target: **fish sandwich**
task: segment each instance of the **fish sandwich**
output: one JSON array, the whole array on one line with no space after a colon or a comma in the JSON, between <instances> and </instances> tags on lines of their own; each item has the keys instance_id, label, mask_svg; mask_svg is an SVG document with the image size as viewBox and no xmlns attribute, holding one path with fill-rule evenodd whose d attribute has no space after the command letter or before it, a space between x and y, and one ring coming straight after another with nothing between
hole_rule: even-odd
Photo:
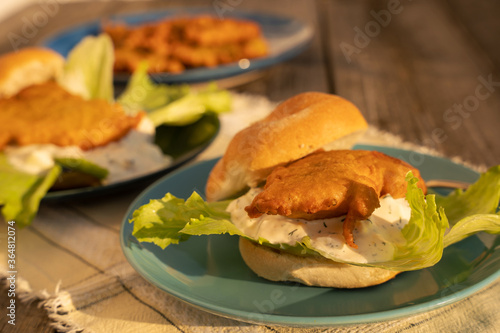
<instances>
[{"instance_id":1,"label":"fish sandwich","mask_svg":"<svg viewBox=\"0 0 500 333\"><path fill-rule=\"evenodd\" d=\"M350 149L368 127L360 111L350 102L338 96L308 91L293 97L278 105L269 115L237 133L209 174L205 190L206 199L196 192L185 200L168 193L162 199L154 199L134 211L130 222L134 224L132 234L141 242L152 242L163 248L185 241L193 236L227 234L239 237L239 250L246 265L259 276L268 280L297 282L309 286L344 288L357 288L373 286L386 282L401 272L422 269L440 262L444 248L479 231L500 233L500 220L496 211L500 195L500 167L493 167L465 192L455 192L445 197L429 193L418 169L398 159L376 151Z\"/></svg>"}]
</instances>

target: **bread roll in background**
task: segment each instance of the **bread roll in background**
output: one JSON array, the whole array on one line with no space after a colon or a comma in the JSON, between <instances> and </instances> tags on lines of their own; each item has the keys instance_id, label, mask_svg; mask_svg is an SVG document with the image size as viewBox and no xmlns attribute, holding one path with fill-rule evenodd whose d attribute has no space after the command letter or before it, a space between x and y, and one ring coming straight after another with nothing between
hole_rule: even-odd
<instances>
[{"instance_id":1,"label":"bread roll in background","mask_svg":"<svg viewBox=\"0 0 500 333\"><path fill-rule=\"evenodd\" d=\"M62 72L65 61L63 57L58 53L49 49L36 47L25 48L15 52L11 52L0 56L0 98L7 98L14 95L24 88L33 85L45 82L55 78Z\"/></svg>"},{"instance_id":2,"label":"bread roll in background","mask_svg":"<svg viewBox=\"0 0 500 333\"><path fill-rule=\"evenodd\" d=\"M349 149L369 125L355 105L345 99L335 95L315 92L307 92L295 96L281 103L264 119L258 121L236 134L230 143L225 153L212 170L207 182L206 191L207 201L215 201L229 198L250 187L255 187L267 177L273 168L303 157L320 148L328 149Z\"/></svg>"}]
</instances>

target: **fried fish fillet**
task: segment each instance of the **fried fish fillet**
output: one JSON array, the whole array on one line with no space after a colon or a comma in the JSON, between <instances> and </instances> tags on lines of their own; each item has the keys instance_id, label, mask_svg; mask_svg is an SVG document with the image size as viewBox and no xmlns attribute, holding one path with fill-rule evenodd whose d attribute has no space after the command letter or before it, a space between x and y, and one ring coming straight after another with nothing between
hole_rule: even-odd
<instances>
[{"instance_id":1,"label":"fried fish fillet","mask_svg":"<svg viewBox=\"0 0 500 333\"><path fill-rule=\"evenodd\" d=\"M120 105L116 103L112 104L104 100L86 100L67 91L54 82L51 81L26 88L10 98L0 100L0 152L8 145L53 144L59 146L77 146L84 150L106 145L110 142L118 140L127 134L131 129L136 127L143 115L130 116L126 115Z\"/></svg>"},{"instance_id":2,"label":"fried fish fillet","mask_svg":"<svg viewBox=\"0 0 500 333\"><path fill-rule=\"evenodd\" d=\"M189 68L206 67L212 67L237 61L241 59L249 59L266 56L269 52L269 48L258 23L247 20L213 17L208 15L203 15L194 17L180 17L164 19L161 21L133 26L117 23L103 22L102 31L108 34L113 42L115 53L114 71L119 72L133 72L142 61L146 60L149 66L148 70L152 73L164 72L179 73Z\"/></svg>"},{"instance_id":3,"label":"fried fish fillet","mask_svg":"<svg viewBox=\"0 0 500 333\"><path fill-rule=\"evenodd\" d=\"M229 18L221 19L206 15L200 15L202 16L192 18L186 22L184 34L187 40L201 46L219 46L244 42L252 39L259 38L261 34L261 30L258 24L254 22L246 20L237 20Z\"/></svg>"},{"instance_id":4,"label":"fried fish fillet","mask_svg":"<svg viewBox=\"0 0 500 333\"><path fill-rule=\"evenodd\" d=\"M375 151L350 150L335 150L333 151L318 151L288 165L275 168L267 179L264 188L245 209L251 218L259 217L263 214L278 215L309 220L336 217L346 215L343 226L343 234L348 245L357 249L352 233L356 222L368 218L379 205L379 198L389 194L395 198L405 197L407 184L405 178L408 171L412 171L414 175L419 178L418 186L426 193L426 187L418 170L400 160Z\"/></svg>"}]
</instances>

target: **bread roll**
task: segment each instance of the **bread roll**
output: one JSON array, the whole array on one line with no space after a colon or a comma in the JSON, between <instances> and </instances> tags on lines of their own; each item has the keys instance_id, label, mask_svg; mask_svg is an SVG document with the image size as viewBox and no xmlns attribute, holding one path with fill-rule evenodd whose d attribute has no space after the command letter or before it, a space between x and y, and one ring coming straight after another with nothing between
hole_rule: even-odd
<instances>
[{"instance_id":1,"label":"bread roll","mask_svg":"<svg viewBox=\"0 0 500 333\"><path fill-rule=\"evenodd\" d=\"M215 201L231 197L249 187L254 187L266 178L274 167L284 164L302 157L320 148L333 149L346 149L350 148L367 127L366 121L359 110L350 102L338 96L315 92L307 92L295 96L278 105L268 116L237 133L230 143L224 155L214 167L207 181L206 194L208 201Z\"/></svg>"},{"instance_id":2,"label":"bread roll","mask_svg":"<svg viewBox=\"0 0 500 333\"><path fill-rule=\"evenodd\" d=\"M263 278L273 281L283 281L298 282L310 286L342 288L362 288L377 285L386 282L394 277L401 272L387 270L379 268L357 266L335 262L322 257L300 256L295 255L255 243L244 238L240 237L239 244L239 249L243 259L248 267L258 275Z\"/></svg>"},{"instance_id":3,"label":"bread roll","mask_svg":"<svg viewBox=\"0 0 500 333\"><path fill-rule=\"evenodd\" d=\"M22 49L18 51L5 54L0 57L0 98L7 98L15 94L21 90L31 85L42 83L57 77L62 72L64 65L64 58L59 54L51 50L43 48L34 47Z\"/></svg>"}]
</instances>

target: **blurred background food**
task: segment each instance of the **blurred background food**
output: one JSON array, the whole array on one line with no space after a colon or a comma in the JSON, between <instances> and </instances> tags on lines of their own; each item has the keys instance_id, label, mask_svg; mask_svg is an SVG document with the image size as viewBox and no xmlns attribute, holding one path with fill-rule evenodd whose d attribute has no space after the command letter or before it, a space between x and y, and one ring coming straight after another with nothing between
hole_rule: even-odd
<instances>
[{"instance_id":1,"label":"blurred background food","mask_svg":"<svg viewBox=\"0 0 500 333\"><path fill-rule=\"evenodd\" d=\"M221 19L208 15L202 15L197 17L187 17L164 19L159 21L133 26L122 23L104 21L102 31L108 34L112 39L115 51L115 63L114 68L116 72L133 72L141 61L147 60L149 64L149 72L156 73L160 72L179 73L186 69L200 67L212 67L237 61L241 59L249 59L268 55L268 47L258 24L251 21L226 18Z\"/></svg>"},{"instance_id":2,"label":"blurred background food","mask_svg":"<svg viewBox=\"0 0 500 333\"><path fill-rule=\"evenodd\" d=\"M147 73L148 62L141 62L133 73L123 92L115 99L113 80L113 44L111 38L104 33L98 36L87 36L74 47L63 62L59 53L42 47L25 48L0 55L0 183L4 191L0 193L0 203L5 220L15 220L19 226L28 225L37 213L39 203L42 198L59 191L59 198L65 197L65 190L70 190L67 195L92 193L93 187L101 191L108 185L117 184L124 186L132 181L139 185L144 179L157 177L188 161L203 150L217 134L219 125L217 115L231 110L231 98L229 92L211 85L203 89L193 90L187 85L170 85L152 83Z\"/></svg>"},{"instance_id":3,"label":"blurred background food","mask_svg":"<svg viewBox=\"0 0 500 333\"><path fill-rule=\"evenodd\" d=\"M335 92L356 104L373 128L382 130L386 134L369 143L421 148L479 166L500 164L497 126L500 122L500 49L498 41L500 1L438 0L402 1L374 0L358 1L336 0L278 0L274 1L210 0L107 0L103 1L61 0L0 0L1 35L0 54L24 47L43 44L50 37L91 21L99 22L114 15L133 15L179 8L187 14L192 6L208 6L217 17L228 17L245 11L290 18L312 27L314 31L310 47L293 59L272 64L258 79L230 86L236 112L224 114L220 138L233 133L242 120L251 121L259 117L271 104L305 91ZM252 326L242 326L199 312L184 305L136 284L140 279L127 270L116 236L127 207L139 192L126 190L101 200L93 197L62 204L52 202L44 204L34 224L20 233L17 245L22 252L23 275L35 290L69 289L76 307L96 323L105 321L122 322L128 330L143 331L150 324L181 323L181 328L211 327L222 330L251 330ZM493 265L484 265L498 253L483 252L476 241L473 245L459 248L448 254L463 254L460 259L444 260L449 264L441 270L407 275L408 284L401 284L390 298L397 305L443 296L455 297L479 280ZM442 326L446 332L466 329L492 331L498 326L497 299L499 283L491 288L442 309L399 320L358 327L362 330L380 330L389 325L395 330L422 331ZM281 306L288 310L309 300L309 313L331 315L328 311L334 308L345 314L352 314L380 304L378 297L370 299L361 294L362 301L340 298L339 305L318 303L313 295L291 304ZM52 332L46 313L36 318L38 302L28 310L18 302L18 329ZM209 100L205 94L185 94L181 88L165 107L167 112L182 105L184 115L196 115L190 107ZM121 280L133 283L125 290L112 279L103 279L108 283L92 289L90 305L87 297L81 297L87 290L88 277L114 276L118 271ZM208 123L197 123L176 142L198 139ZM169 130L164 137L168 143L178 135L179 126L161 127L156 128ZM422 154L412 152L405 157L415 164L430 162ZM151 93L144 101L152 109L160 104L154 99L165 94ZM156 309L137 302L147 300L154 294L160 296ZM213 145L200 157L209 158L221 150ZM120 101L137 101L137 94L130 90ZM115 311L125 298L137 305ZM456 169L435 167L451 178ZM98 291L118 291L116 299ZM286 45L272 42L268 46L271 54L275 47ZM9 306L7 297L0 299L1 306ZM156 113L157 122L165 119L165 114ZM135 315L152 321L133 321ZM198 68L181 72L185 74L202 71ZM96 274L95 267L105 268L103 274ZM5 315L0 327L8 328ZM307 315L301 306L297 316ZM93 57L86 56L82 59L91 62ZM477 271L479 262L485 268ZM150 310L146 317L141 310ZM185 76L168 74L171 78ZM250 67L262 59L256 58ZM275 36L264 34L268 40ZM478 263L473 260L479 254Z\"/></svg>"}]
</instances>

